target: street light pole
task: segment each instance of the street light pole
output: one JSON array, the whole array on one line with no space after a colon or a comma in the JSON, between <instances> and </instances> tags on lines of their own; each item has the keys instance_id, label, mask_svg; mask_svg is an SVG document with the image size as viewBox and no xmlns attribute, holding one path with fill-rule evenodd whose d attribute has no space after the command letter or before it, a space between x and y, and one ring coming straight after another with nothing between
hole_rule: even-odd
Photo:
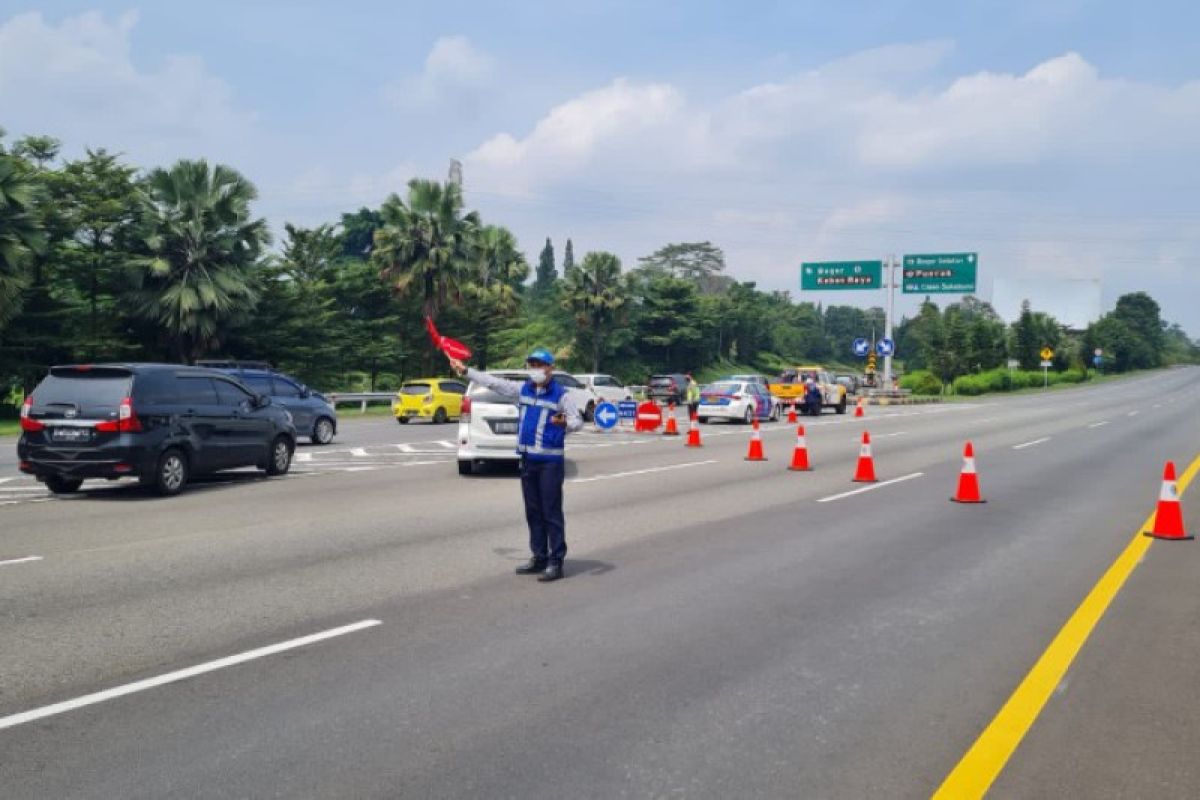
<instances>
[{"instance_id":1,"label":"street light pole","mask_svg":"<svg viewBox=\"0 0 1200 800\"><path fill-rule=\"evenodd\" d=\"M886 285L887 297L884 338L891 340L893 335L893 327L895 276L896 256L893 254L888 257L886 267ZM892 377L893 361L891 353L884 356L884 367L883 388L888 391L892 385Z\"/></svg>"}]
</instances>

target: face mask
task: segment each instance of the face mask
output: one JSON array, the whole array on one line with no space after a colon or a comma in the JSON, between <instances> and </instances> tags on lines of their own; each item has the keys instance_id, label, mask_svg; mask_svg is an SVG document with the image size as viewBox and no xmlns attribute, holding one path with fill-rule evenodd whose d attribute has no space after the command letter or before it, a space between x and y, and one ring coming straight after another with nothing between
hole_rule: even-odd
<instances>
[{"instance_id":1,"label":"face mask","mask_svg":"<svg viewBox=\"0 0 1200 800\"><path fill-rule=\"evenodd\" d=\"M528 372L528 376L531 381L538 385L541 385L547 382L548 377L545 371L541 369L530 369Z\"/></svg>"}]
</instances>

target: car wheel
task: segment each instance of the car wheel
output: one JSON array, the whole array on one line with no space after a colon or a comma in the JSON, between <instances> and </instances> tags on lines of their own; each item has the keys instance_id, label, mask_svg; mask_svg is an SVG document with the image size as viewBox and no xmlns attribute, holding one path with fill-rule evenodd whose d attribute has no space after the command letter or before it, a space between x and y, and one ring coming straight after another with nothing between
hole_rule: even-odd
<instances>
[{"instance_id":1,"label":"car wheel","mask_svg":"<svg viewBox=\"0 0 1200 800\"><path fill-rule=\"evenodd\" d=\"M709 417L699 416L698 415L697 420L699 424L707 424L709 420Z\"/></svg>"},{"instance_id":2,"label":"car wheel","mask_svg":"<svg viewBox=\"0 0 1200 800\"><path fill-rule=\"evenodd\" d=\"M448 420L447 414L444 408L439 407L435 412L433 419L433 424L443 424Z\"/></svg>"},{"instance_id":3,"label":"car wheel","mask_svg":"<svg viewBox=\"0 0 1200 800\"><path fill-rule=\"evenodd\" d=\"M840 403L836 407L836 414L845 414L847 409L847 401L845 396L843 396Z\"/></svg>"},{"instance_id":4,"label":"car wheel","mask_svg":"<svg viewBox=\"0 0 1200 800\"><path fill-rule=\"evenodd\" d=\"M590 401L584 411L583 416L584 421L589 423L593 421L596 404L594 401Z\"/></svg>"},{"instance_id":5,"label":"car wheel","mask_svg":"<svg viewBox=\"0 0 1200 800\"><path fill-rule=\"evenodd\" d=\"M269 476L280 476L285 474L289 471L293 452L293 446L287 436L278 436L272 443L269 459L265 471Z\"/></svg>"},{"instance_id":6,"label":"car wheel","mask_svg":"<svg viewBox=\"0 0 1200 800\"><path fill-rule=\"evenodd\" d=\"M334 439L334 428L333 423L328 417L322 417L316 422L311 440L312 444L317 445L328 445Z\"/></svg>"},{"instance_id":7,"label":"car wheel","mask_svg":"<svg viewBox=\"0 0 1200 800\"><path fill-rule=\"evenodd\" d=\"M398 424L403 425L408 424L409 420L408 416L401 416L396 418Z\"/></svg>"},{"instance_id":8,"label":"car wheel","mask_svg":"<svg viewBox=\"0 0 1200 800\"><path fill-rule=\"evenodd\" d=\"M769 419L770 422L778 422L781 418L781 408L778 404L773 404Z\"/></svg>"},{"instance_id":9,"label":"car wheel","mask_svg":"<svg viewBox=\"0 0 1200 800\"><path fill-rule=\"evenodd\" d=\"M474 472L474 463L470 460L458 460L457 464L458 466L458 474L461 476L471 476Z\"/></svg>"},{"instance_id":10,"label":"car wheel","mask_svg":"<svg viewBox=\"0 0 1200 800\"><path fill-rule=\"evenodd\" d=\"M754 413L753 409L748 405L743 416L743 421L747 426L753 423L754 417Z\"/></svg>"},{"instance_id":11,"label":"car wheel","mask_svg":"<svg viewBox=\"0 0 1200 800\"><path fill-rule=\"evenodd\" d=\"M76 492L82 485L82 479L70 478L56 475L46 476L45 483L48 490L54 494L70 494Z\"/></svg>"},{"instance_id":12,"label":"car wheel","mask_svg":"<svg viewBox=\"0 0 1200 800\"><path fill-rule=\"evenodd\" d=\"M160 456L152 479L148 481L159 495L167 497L179 494L187 484L190 470L187 457L182 451L176 448L170 448Z\"/></svg>"}]
</instances>

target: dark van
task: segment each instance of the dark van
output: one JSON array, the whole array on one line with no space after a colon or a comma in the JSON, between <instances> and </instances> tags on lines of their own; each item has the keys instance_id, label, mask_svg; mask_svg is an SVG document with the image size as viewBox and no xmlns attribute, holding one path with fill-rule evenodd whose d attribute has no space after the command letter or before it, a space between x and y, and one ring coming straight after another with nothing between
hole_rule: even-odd
<instances>
[{"instance_id":1,"label":"dark van","mask_svg":"<svg viewBox=\"0 0 1200 800\"><path fill-rule=\"evenodd\" d=\"M43 481L52 493L76 492L84 479L134 477L164 496L180 493L192 476L225 469L255 466L274 476L288 472L297 436L289 413L264 396L254 394L238 382L214 370L175 365L107 364L97 365L56 366L25 400L20 417L21 436L18 443L19 469Z\"/></svg>"},{"instance_id":2,"label":"dark van","mask_svg":"<svg viewBox=\"0 0 1200 800\"><path fill-rule=\"evenodd\" d=\"M686 374L663 374L651 376L648 385L647 398L654 401L673 403L683 405L686 401L688 383Z\"/></svg>"}]
</instances>

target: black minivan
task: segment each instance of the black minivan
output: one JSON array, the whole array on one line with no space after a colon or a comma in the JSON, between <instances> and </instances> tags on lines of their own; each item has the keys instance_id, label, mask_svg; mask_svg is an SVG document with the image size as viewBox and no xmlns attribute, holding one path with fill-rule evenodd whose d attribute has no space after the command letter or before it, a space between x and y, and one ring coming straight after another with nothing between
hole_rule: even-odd
<instances>
[{"instance_id":1,"label":"black minivan","mask_svg":"<svg viewBox=\"0 0 1200 800\"><path fill-rule=\"evenodd\" d=\"M175 365L140 364L54 366L21 407L18 453L20 470L35 476L56 494L76 492L84 479L134 477L164 496L180 493L191 476L231 468L257 466L269 475L283 475L289 470L297 436L288 411L253 393L237 381L214 370Z\"/></svg>"}]
</instances>

